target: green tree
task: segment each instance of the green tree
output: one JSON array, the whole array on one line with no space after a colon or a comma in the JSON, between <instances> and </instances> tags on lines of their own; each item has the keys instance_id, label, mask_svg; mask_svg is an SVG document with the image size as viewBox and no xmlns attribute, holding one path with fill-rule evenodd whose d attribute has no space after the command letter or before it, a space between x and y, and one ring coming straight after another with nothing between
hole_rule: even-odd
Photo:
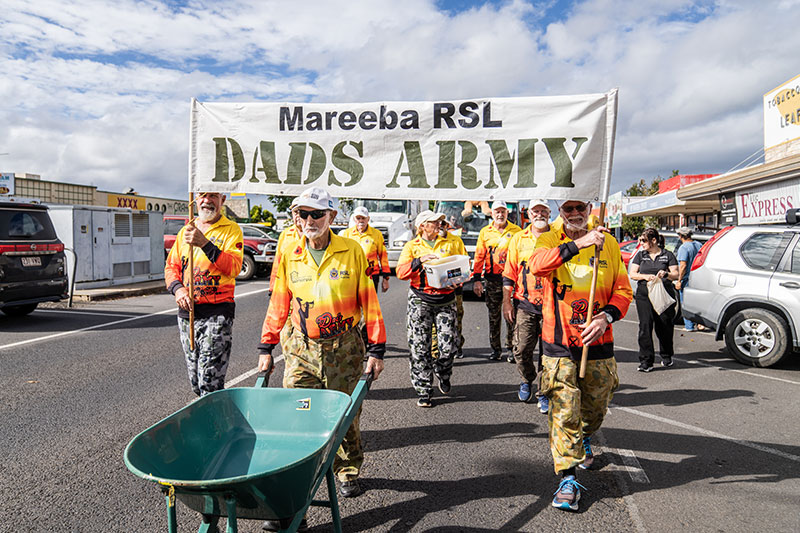
<instances>
[{"instance_id":1,"label":"green tree","mask_svg":"<svg viewBox=\"0 0 800 533\"><path fill-rule=\"evenodd\" d=\"M291 203L295 196L289 196L269 195L267 196L270 201L275 207L277 213L285 213L289 215Z\"/></svg>"},{"instance_id":2,"label":"green tree","mask_svg":"<svg viewBox=\"0 0 800 533\"><path fill-rule=\"evenodd\" d=\"M658 217L634 217L624 216L622 222L622 232L636 236L640 235L645 228L658 226ZM659 184L664 180L660 175L653 178L649 184L643 177L639 182L632 185L625 191L625 196L633 197L650 196L658 194L659 190ZM679 170L672 170L673 177L679 174Z\"/></svg>"},{"instance_id":3,"label":"green tree","mask_svg":"<svg viewBox=\"0 0 800 533\"><path fill-rule=\"evenodd\" d=\"M266 210L260 205L256 205L251 207L250 214L250 222L261 222L265 223L270 226L274 227L276 223L275 217L270 211Z\"/></svg>"}]
</instances>

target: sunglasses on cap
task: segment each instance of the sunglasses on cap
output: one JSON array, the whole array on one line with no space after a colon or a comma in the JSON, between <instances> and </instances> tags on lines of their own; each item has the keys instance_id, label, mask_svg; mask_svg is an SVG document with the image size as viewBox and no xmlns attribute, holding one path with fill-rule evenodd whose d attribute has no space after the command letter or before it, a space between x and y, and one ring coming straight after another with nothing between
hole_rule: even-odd
<instances>
[{"instance_id":1,"label":"sunglasses on cap","mask_svg":"<svg viewBox=\"0 0 800 533\"><path fill-rule=\"evenodd\" d=\"M585 211L588 205L584 204L573 205L575 204L571 205L562 205L561 208L565 213L569 213L575 211Z\"/></svg>"},{"instance_id":2,"label":"sunglasses on cap","mask_svg":"<svg viewBox=\"0 0 800 533\"><path fill-rule=\"evenodd\" d=\"M315 210L309 211L298 209L297 213L300 218L306 220L310 215L312 219L317 220L322 218L326 215L327 211L323 210Z\"/></svg>"}]
</instances>

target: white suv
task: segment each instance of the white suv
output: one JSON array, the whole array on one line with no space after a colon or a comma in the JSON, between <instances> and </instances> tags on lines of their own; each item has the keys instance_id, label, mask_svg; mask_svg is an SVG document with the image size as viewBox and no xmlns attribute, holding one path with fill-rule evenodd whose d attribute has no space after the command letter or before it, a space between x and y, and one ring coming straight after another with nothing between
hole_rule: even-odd
<instances>
[{"instance_id":1,"label":"white suv","mask_svg":"<svg viewBox=\"0 0 800 533\"><path fill-rule=\"evenodd\" d=\"M683 317L716 330L716 339L725 341L727 349L735 359L747 365L765 367L774 365L800 346L800 249L800 225L796 224L799 210L791 210L787 215L788 224L727 227L721 230L700 249L693 263L689 283L684 292Z\"/></svg>"}]
</instances>

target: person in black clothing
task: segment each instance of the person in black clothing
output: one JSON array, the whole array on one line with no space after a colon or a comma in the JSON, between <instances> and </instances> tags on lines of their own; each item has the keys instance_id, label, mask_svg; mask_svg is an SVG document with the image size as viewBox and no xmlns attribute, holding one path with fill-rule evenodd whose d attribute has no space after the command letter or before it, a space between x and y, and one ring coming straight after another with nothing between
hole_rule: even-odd
<instances>
[{"instance_id":1,"label":"person in black clothing","mask_svg":"<svg viewBox=\"0 0 800 533\"><path fill-rule=\"evenodd\" d=\"M631 261L630 279L638 282L635 294L635 300L639 323L638 339L640 364L638 368L639 372L650 372L653 368L655 356L652 334L654 329L659 342L662 367L669 367L673 365L673 321L675 316L676 306L672 305L659 315L650 303L647 282L657 278L663 280L663 284L669 295L677 300L672 281L679 279L678 263L674 253L664 249L664 239L655 228L647 228L639 238L640 250Z\"/></svg>"}]
</instances>

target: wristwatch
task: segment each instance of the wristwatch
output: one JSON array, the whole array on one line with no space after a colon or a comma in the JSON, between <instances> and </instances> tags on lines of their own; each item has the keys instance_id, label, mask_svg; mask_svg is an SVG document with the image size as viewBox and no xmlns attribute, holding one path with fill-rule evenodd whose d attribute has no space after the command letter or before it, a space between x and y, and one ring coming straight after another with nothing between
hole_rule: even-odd
<instances>
[{"instance_id":1,"label":"wristwatch","mask_svg":"<svg viewBox=\"0 0 800 533\"><path fill-rule=\"evenodd\" d=\"M605 311L601 312L606 316L607 323L610 324L613 322L613 318L610 314L610 313L609 313Z\"/></svg>"}]
</instances>

